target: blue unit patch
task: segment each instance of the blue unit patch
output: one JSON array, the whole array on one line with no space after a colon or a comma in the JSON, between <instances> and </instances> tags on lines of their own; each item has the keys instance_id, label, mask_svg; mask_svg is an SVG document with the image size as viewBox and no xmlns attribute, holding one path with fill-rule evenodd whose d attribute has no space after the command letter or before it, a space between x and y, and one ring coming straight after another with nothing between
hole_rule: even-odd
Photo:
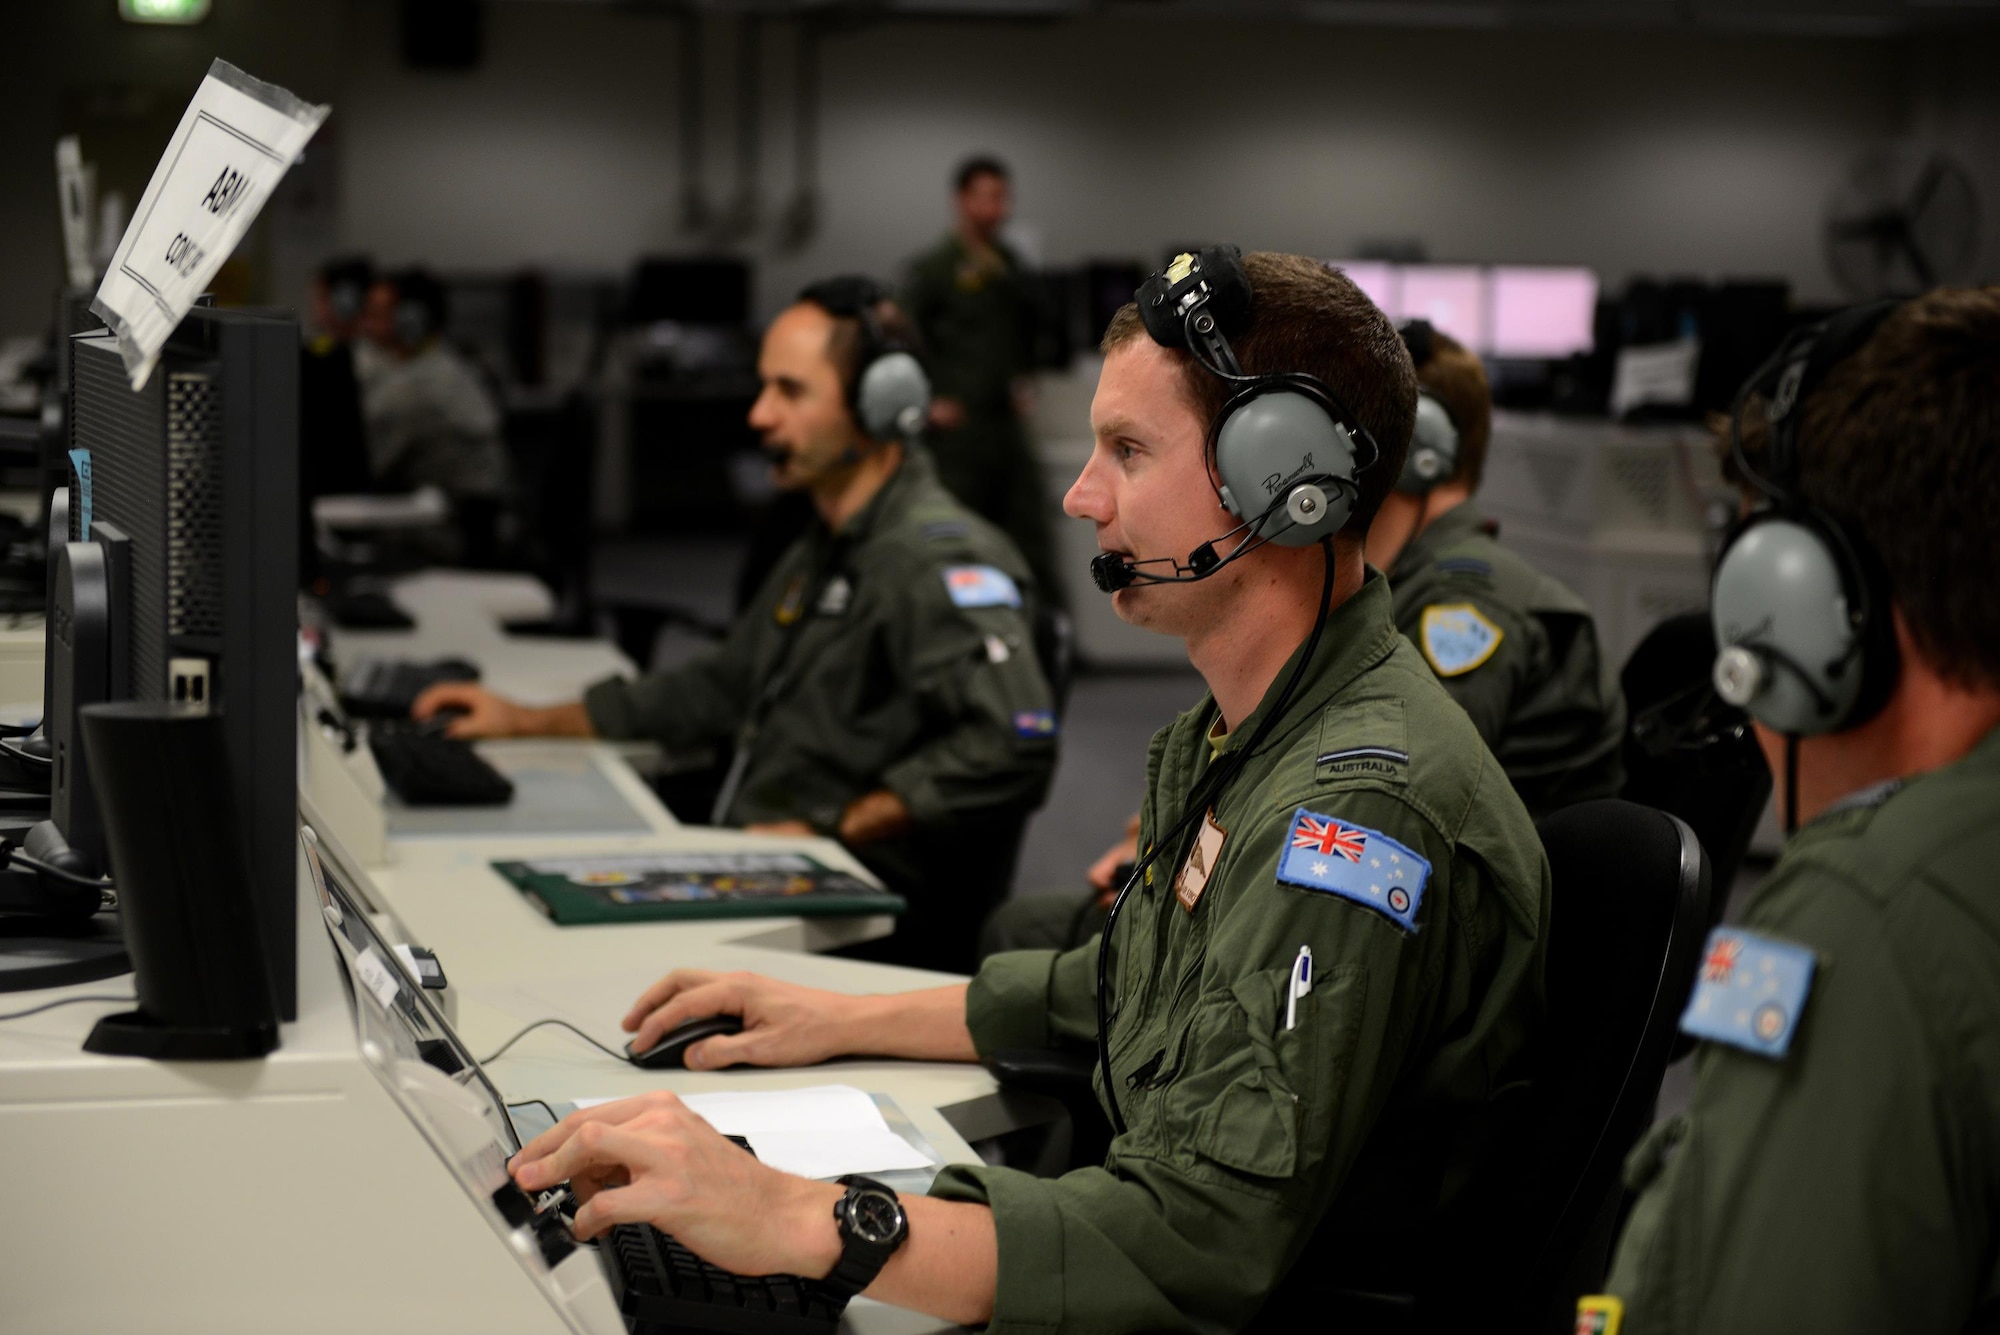
<instances>
[{"instance_id":1,"label":"blue unit patch","mask_svg":"<svg viewBox=\"0 0 2000 1335\"><path fill-rule=\"evenodd\" d=\"M1784 1057L1796 1032L1816 967L1815 953L1800 946L1726 926L1714 928L1707 940L1695 988L1680 1021L1680 1029L1689 1035L1734 1046L1771 1059Z\"/></svg>"},{"instance_id":2,"label":"blue unit patch","mask_svg":"<svg viewBox=\"0 0 2000 1335\"><path fill-rule=\"evenodd\" d=\"M1001 606L1021 608L1022 599L1015 581L1003 571L988 565L956 565L943 568L943 576L948 594L956 606L967 609Z\"/></svg>"},{"instance_id":3,"label":"blue unit patch","mask_svg":"<svg viewBox=\"0 0 2000 1335\"><path fill-rule=\"evenodd\" d=\"M1470 603L1430 605L1422 611L1419 645L1438 676L1449 678L1470 672L1490 659L1504 637L1503 631Z\"/></svg>"},{"instance_id":4,"label":"blue unit patch","mask_svg":"<svg viewBox=\"0 0 2000 1335\"><path fill-rule=\"evenodd\" d=\"M1347 898L1381 914L1405 930L1413 933L1431 865L1421 854L1376 831L1300 808L1296 812L1276 869L1279 882Z\"/></svg>"},{"instance_id":5,"label":"blue unit patch","mask_svg":"<svg viewBox=\"0 0 2000 1335\"><path fill-rule=\"evenodd\" d=\"M1054 712L1047 710L1017 712L1013 717L1014 729L1020 737L1030 738L1051 737L1057 734L1058 726Z\"/></svg>"}]
</instances>

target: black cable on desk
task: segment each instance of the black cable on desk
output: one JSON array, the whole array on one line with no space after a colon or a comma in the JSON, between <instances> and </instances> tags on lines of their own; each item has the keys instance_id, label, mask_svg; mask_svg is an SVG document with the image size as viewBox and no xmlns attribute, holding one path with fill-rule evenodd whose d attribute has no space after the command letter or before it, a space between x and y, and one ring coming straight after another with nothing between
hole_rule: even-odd
<instances>
[{"instance_id":1,"label":"black cable on desk","mask_svg":"<svg viewBox=\"0 0 2000 1335\"><path fill-rule=\"evenodd\" d=\"M85 995L64 998L22 1011L0 1014L0 1022L24 1018L66 1005L86 1003L100 1003L130 1005L136 1004L136 997L122 996Z\"/></svg>"},{"instance_id":2,"label":"black cable on desk","mask_svg":"<svg viewBox=\"0 0 2000 1335\"><path fill-rule=\"evenodd\" d=\"M512 1036L490 1055L480 1060L480 1065L484 1066L496 1061L521 1039L534 1030L547 1026L555 1026L568 1030L621 1063L629 1062L626 1054L607 1047L580 1029L566 1021L554 1018L547 1018L531 1023Z\"/></svg>"}]
</instances>

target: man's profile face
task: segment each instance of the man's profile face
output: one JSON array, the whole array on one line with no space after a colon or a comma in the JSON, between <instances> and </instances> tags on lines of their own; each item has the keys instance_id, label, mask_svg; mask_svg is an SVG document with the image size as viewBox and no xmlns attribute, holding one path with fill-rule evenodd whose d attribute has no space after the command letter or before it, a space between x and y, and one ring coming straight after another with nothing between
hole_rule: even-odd
<instances>
[{"instance_id":1,"label":"man's profile face","mask_svg":"<svg viewBox=\"0 0 2000 1335\"><path fill-rule=\"evenodd\" d=\"M1011 186L1005 177L983 171L973 176L956 196L956 205L960 219L969 231L989 241L1007 221L1011 212Z\"/></svg>"},{"instance_id":2,"label":"man's profile face","mask_svg":"<svg viewBox=\"0 0 2000 1335\"><path fill-rule=\"evenodd\" d=\"M854 463L865 444L848 412L842 380L828 353L829 338L835 327L834 319L815 304L799 303L782 312L765 333L757 365L762 388L748 416L749 425L759 433L763 447L772 460L773 481L780 490L799 491Z\"/></svg>"},{"instance_id":3,"label":"man's profile face","mask_svg":"<svg viewBox=\"0 0 2000 1335\"><path fill-rule=\"evenodd\" d=\"M1144 339L1118 346L1107 355L1091 410L1093 446L1089 462L1063 499L1066 514L1094 522L1100 548L1137 560L1165 558L1184 563L1192 549L1234 529L1240 522L1220 505L1208 474L1205 445L1207 424L1188 399L1180 368L1167 351ZM1135 584L1112 595L1114 611L1128 623L1182 637L1210 623L1250 560L1204 581L1175 587ZM1144 571L1167 574L1170 565L1141 566ZM1218 554L1226 555L1232 544L1218 544Z\"/></svg>"}]
</instances>

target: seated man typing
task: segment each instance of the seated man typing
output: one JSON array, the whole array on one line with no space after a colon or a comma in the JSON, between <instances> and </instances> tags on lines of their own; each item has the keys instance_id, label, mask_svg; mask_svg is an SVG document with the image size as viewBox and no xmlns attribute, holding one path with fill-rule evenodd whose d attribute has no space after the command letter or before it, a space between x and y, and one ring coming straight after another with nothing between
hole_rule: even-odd
<instances>
[{"instance_id":1,"label":"seated man typing","mask_svg":"<svg viewBox=\"0 0 2000 1335\"><path fill-rule=\"evenodd\" d=\"M1006 886L981 874L1043 797L1054 765L1056 722L1030 628L1035 592L1011 543L944 492L922 447L899 439L919 422L927 389L892 308L867 279L834 279L811 287L769 327L759 357L763 388L748 418L770 454L778 487L809 492L819 523L788 550L719 649L679 668L597 683L580 702L530 709L464 682L433 687L414 704L419 719L449 708L469 711L449 726L454 737L547 735L653 738L670 750L734 744L733 762L713 807L712 822L786 833L823 833L838 837L911 906L892 944L896 959L941 968L968 967L977 923ZM984 845L987 857L967 867L967 851Z\"/></svg>"},{"instance_id":2,"label":"seated man typing","mask_svg":"<svg viewBox=\"0 0 2000 1335\"><path fill-rule=\"evenodd\" d=\"M1481 1156L1489 1099L1523 1073L1540 1023L1549 873L1527 814L1468 721L1392 621L1388 588L1360 559L1368 521L1397 473L1414 406L1413 370L1392 327L1346 278L1309 259L1214 248L1178 260L1112 322L1092 417L1094 450L1065 507L1097 526L1098 570L1122 619L1183 638L1211 693L1152 741L1140 843L1149 852L1098 946L997 956L969 984L874 998L821 993L750 975L669 974L624 1019L639 1049L690 1017L735 1012L745 1030L689 1048L691 1066L807 1064L848 1052L967 1062L992 1049L1100 1044L1099 1096L1117 1131L1105 1162L1049 1181L997 1166L948 1168L928 1198L903 1202L908 1229L872 1251L833 1215L842 1187L790 1178L741 1156L664 1092L577 1113L523 1150L513 1172L530 1190L567 1180L585 1197L579 1232L646 1218L721 1266L828 1276L877 1298L997 1331L1230 1330L1319 1313L1331 1263L1405 1265ZM1323 759L1368 746L1405 757L1386 770L1346 770Z\"/></svg>"}]
</instances>

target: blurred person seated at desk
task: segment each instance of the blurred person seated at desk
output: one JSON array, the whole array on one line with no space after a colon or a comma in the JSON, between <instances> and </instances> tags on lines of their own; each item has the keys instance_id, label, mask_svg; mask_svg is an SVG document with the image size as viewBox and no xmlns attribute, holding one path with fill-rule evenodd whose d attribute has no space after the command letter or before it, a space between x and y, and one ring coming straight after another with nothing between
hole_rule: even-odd
<instances>
[{"instance_id":1,"label":"blurred person seated at desk","mask_svg":"<svg viewBox=\"0 0 2000 1335\"><path fill-rule=\"evenodd\" d=\"M1054 567L1047 498L1023 417L1043 299L1033 273L1000 236L1012 210L1011 180L1006 164L991 156L976 156L961 164L954 177L954 228L910 264L903 299L924 346L937 391L930 408L928 437L944 485L971 509L1000 526L1018 546L1047 595L1060 598L1061 585Z\"/></svg>"},{"instance_id":2,"label":"blurred person seated at desk","mask_svg":"<svg viewBox=\"0 0 2000 1335\"><path fill-rule=\"evenodd\" d=\"M502 414L481 371L444 336L448 300L442 284L425 270L412 268L378 280L370 291L361 330L375 351L357 356L371 468L377 490L406 491L429 485L443 492L452 505L454 531L432 557L472 565L491 565L497 549L501 511L510 489L510 466L501 436Z\"/></svg>"},{"instance_id":3,"label":"blurred person seated at desk","mask_svg":"<svg viewBox=\"0 0 2000 1335\"><path fill-rule=\"evenodd\" d=\"M1481 362L1469 350L1420 320L1401 330L1416 368L1419 391L1417 416L1403 470L1368 531L1367 561L1388 574L1395 625L1418 649L1453 699L1462 707L1535 818L1574 802L1617 795L1623 781L1621 755L1626 709L1615 678L1606 680L1590 613L1578 597L1495 540L1496 528L1471 501L1480 481L1490 436L1491 394ZM1089 894L1039 893L1016 896L1000 906L981 932L981 953L1080 944L1096 933L1119 882L1118 870L1138 857L1136 816L1119 839L1086 871ZM1357 771L1392 773L1396 756L1358 754L1339 762Z\"/></svg>"},{"instance_id":4,"label":"blurred person seated at desk","mask_svg":"<svg viewBox=\"0 0 2000 1335\"><path fill-rule=\"evenodd\" d=\"M1057 722L1031 630L1037 592L1013 544L942 489L925 449L900 437L919 426L928 390L899 313L868 278L840 278L813 285L768 328L758 360L762 389L748 417L771 458L775 485L810 496L817 522L786 552L719 648L683 667L597 683L578 703L527 709L467 683L434 687L415 702L420 719L447 707L470 711L450 725L453 736L564 735L654 739L670 752L734 746L733 762L711 809L688 816L773 833L836 836L910 906L892 939L863 954L941 969L969 969L977 924L1005 891L1023 821L1044 797L1055 762Z\"/></svg>"},{"instance_id":5,"label":"blurred person seated at desk","mask_svg":"<svg viewBox=\"0 0 2000 1335\"><path fill-rule=\"evenodd\" d=\"M373 489L360 397L357 352L367 342L358 336L374 274L370 260L357 256L330 259L315 272L311 285L311 326L300 356L300 571L302 584L310 586L319 573L320 560L312 518L312 501L319 496L364 493Z\"/></svg>"},{"instance_id":6,"label":"blurred person seated at desk","mask_svg":"<svg viewBox=\"0 0 2000 1335\"><path fill-rule=\"evenodd\" d=\"M1626 1178L1639 1189L1603 1294L1581 1303L1576 1329L1615 1335L1789 1331L1939 1335L2000 1329L2000 801L2000 527L2000 287L1936 291L1899 306L1858 307L1790 338L1740 397L1728 472L1756 510L1721 555L1713 589L1718 693L1751 713L1791 831L1779 861L1732 925L1711 934L1681 1030L1698 1039L1691 1110L1656 1127L1628 1159Z\"/></svg>"},{"instance_id":7,"label":"blurred person seated at desk","mask_svg":"<svg viewBox=\"0 0 2000 1335\"><path fill-rule=\"evenodd\" d=\"M869 997L820 992L752 975L677 970L643 993L622 1021L638 1050L695 1016L740 1014L743 1032L690 1045L691 1067L808 1065L848 1053L966 1062L1001 1049L1105 1046L1098 1096L1117 1132L1104 1162L1051 1180L999 1166L947 1166L928 1197L903 1201L900 1244L857 1256L832 1217L841 1187L786 1176L738 1152L669 1094L655 1093L578 1112L527 1146L511 1170L530 1191L566 1180L584 1199L578 1233L645 1218L715 1263L744 1273L836 1274L877 1299L997 1332L1297 1330L1328 1327L1328 1291L1348 1285L1388 1291L1426 1263L1458 1187L1494 1155L1490 1101L1529 1069L1540 1019L1550 876L1531 822L1470 725L1392 622L1386 581L1363 566L1363 533L1399 464L1415 397L1409 358L1385 317L1343 276L1310 259L1212 248L1196 269L1168 268L1170 311L1192 283L1248 272L1248 309L1228 327L1229 360L1248 373L1310 375L1329 397L1323 405L1294 380L1266 381L1247 407L1225 403L1236 389L1148 328L1130 304L1113 320L1092 413L1093 454L1065 501L1127 572L1170 569L1243 519L1218 499L1218 471L1239 495L1275 469L1298 483L1258 520L1282 531L1204 577L1133 581L1112 595L1120 619L1182 639L1212 693L1155 737L1148 759L1143 841L1161 854L1126 897L1105 971L1098 946L991 958L968 985ZM1409 750L1393 781L1316 764L1315 757L1395 735ZM1316 522L1287 525L1273 514L1319 514Z\"/></svg>"}]
</instances>

